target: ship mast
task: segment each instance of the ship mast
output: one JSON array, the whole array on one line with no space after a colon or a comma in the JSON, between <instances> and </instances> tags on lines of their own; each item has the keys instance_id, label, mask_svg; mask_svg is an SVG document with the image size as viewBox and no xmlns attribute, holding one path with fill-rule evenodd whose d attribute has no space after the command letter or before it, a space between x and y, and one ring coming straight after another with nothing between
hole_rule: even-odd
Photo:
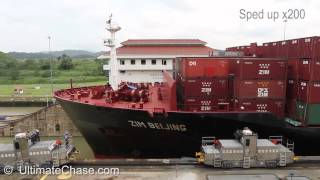
<instances>
[{"instance_id":1,"label":"ship mast","mask_svg":"<svg viewBox=\"0 0 320 180\"><path fill-rule=\"evenodd\" d=\"M115 33L121 29L121 27L116 24L117 23L112 22L112 14L111 14L108 21L105 23L107 24L106 28L110 33L110 38L104 41L105 46L109 47L110 49L110 57L109 64L110 68L109 73L109 83L113 89L113 90L117 90L118 88L118 64L117 59L116 50Z\"/></svg>"}]
</instances>

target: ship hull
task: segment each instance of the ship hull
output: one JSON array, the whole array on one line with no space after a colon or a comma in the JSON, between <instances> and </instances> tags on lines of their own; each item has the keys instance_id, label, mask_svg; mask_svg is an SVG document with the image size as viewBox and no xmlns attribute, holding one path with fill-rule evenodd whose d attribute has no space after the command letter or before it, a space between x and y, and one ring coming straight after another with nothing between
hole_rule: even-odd
<instances>
[{"instance_id":1,"label":"ship hull","mask_svg":"<svg viewBox=\"0 0 320 180\"><path fill-rule=\"evenodd\" d=\"M56 98L63 108L91 147L97 159L98 158L117 158L122 157L127 158L131 157L138 158L153 158L194 157L194 153L200 150L201 141L201 137L208 136L214 136L218 138L233 138L233 132L244 127L248 127L259 134L259 138L267 138L275 135L283 136L294 141L295 145L295 153L299 155L320 155L320 147L316 145L320 143L320 128L307 128L290 126L283 121L276 119L271 113L257 113L229 112L225 113L219 112L210 113L190 112L183 112L175 111L162 114L153 114L144 110L118 108L110 106L98 106Z\"/></svg>"}]
</instances>

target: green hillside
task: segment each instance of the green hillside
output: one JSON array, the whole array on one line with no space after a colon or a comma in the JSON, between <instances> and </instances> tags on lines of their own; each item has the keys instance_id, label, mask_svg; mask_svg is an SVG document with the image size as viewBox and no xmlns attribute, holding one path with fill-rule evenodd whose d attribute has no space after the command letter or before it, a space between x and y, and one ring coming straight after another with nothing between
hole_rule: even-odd
<instances>
[{"instance_id":1,"label":"green hillside","mask_svg":"<svg viewBox=\"0 0 320 180\"><path fill-rule=\"evenodd\" d=\"M105 81L105 73L102 69L102 65L106 63L93 58L89 59L85 59L77 58L73 59L66 55L59 56L58 58L54 58L50 61L49 59L35 59L17 60L6 54L0 51L0 84L47 84L51 83L50 76L51 76L50 67L50 62L52 63L53 75L53 83L60 84L69 83L71 78L78 83L92 82Z\"/></svg>"}]
</instances>

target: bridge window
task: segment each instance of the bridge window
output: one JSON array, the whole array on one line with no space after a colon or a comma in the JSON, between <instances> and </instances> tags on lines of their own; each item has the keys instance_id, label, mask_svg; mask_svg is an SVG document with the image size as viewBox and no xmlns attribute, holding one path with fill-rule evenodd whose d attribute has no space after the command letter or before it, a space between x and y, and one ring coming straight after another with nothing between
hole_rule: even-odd
<instances>
[{"instance_id":1,"label":"bridge window","mask_svg":"<svg viewBox=\"0 0 320 180\"><path fill-rule=\"evenodd\" d=\"M250 146L250 139L246 139L246 144L245 142L246 146Z\"/></svg>"},{"instance_id":2,"label":"bridge window","mask_svg":"<svg viewBox=\"0 0 320 180\"><path fill-rule=\"evenodd\" d=\"M162 65L167 65L167 60L163 59L162 61Z\"/></svg>"},{"instance_id":3,"label":"bridge window","mask_svg":"<svg viewBox=\"0 0 320 180\"><path fill-rule=\"evenodd\" d=\"M141 65L145 65L146 64L146 60L145 59L141 59Z\"/></svg>"},{"instance_id":4,"label":"bridge window","mask_svg":"<svg viewBox=\"0 0 320 180\"><path fill-rule=\"evenodd\" d=\"M125 60L120 60L120 65L125 65Z\"/></svg>"},{"instance_id":5,"label":"bridge window","mask_svg":"<svg viewBox=\"0 0 320 180\"><path fill-rule=\"evenodd\" d=\"M55 129L58 133L60 130L60 124L56 124L55 127Z\"/></svg>"},{"instance_id":6,"label":"bridge window","mask_svg":"<svg viewBox=\"0 0 320 180\"><path fill-rule=\"evenodd\" d=\"M135 65L135 59L131 59L130 63L131 61L131 65Z\"/></svg>"},{"instance_id":7,"label":"bridge window","mask_svg":"<svg viewBox=\"0 0 320 180\"><path fill-rule=\"evenodd\" d=\"M152 65L156 65L156 59L152 59L151 63Z\"/></svg>"}]
</instances>

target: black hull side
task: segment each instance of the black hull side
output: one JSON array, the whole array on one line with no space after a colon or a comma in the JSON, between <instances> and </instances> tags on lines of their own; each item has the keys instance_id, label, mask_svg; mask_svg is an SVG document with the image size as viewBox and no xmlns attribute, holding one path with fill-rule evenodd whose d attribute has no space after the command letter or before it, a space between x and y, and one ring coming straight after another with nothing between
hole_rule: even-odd
<instances>
[{"instance_id":1,"label":"black hull side","mask_svg":"<svg viewBox=\"0 0 320 180\"><path fill-rule=\"evenodd\" d=\"M292 127L268 113L205 113L183 112L168 112L166 116L158 116L152 117L149 112L145 111L130 109L124 109L109 107L100 107L92 105L63 100L58 98L58 101L87 141L97 157L137 157L141 158L156 157L194 157L194 153L200 150L200 145L201 137L206 136L215 136L219 138L233 138L233 134L235 130L247 127L258 133L260 138L267 138L274 135L281 135L287 137L295 142L295 153L298 155L320 155L320 146L316 146L320 143L320 128L312 128ZM183 125L180 130L173 130L167 127L167 124ZM148 123L152 124L151 129Z\"/></svg>"}]
</instances>

